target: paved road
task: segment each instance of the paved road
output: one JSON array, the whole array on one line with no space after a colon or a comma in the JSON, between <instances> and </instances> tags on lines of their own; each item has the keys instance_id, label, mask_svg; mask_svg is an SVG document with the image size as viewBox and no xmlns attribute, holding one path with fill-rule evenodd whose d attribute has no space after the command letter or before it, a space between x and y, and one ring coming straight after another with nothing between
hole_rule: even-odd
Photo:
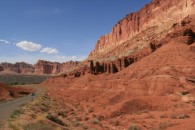
<instances>
[{"instance_id":1,"label":"paved road","mask_svg":"<svg viewBox=\"0 0 195 130\"><path fill-rule=\"evenodd\" d=\"M3 122L7 120L8 118L12 113L12 112L21 106L27 103L32 101L32 97L31 95L27 95L29 96L22 97L18 99L15 99L15 100L4 103L1 103L0 106L0 122ZM41 89L39 89L34 98L36 98L39 94L43 92L43 90Z\"/></svg>"}]
</instances>

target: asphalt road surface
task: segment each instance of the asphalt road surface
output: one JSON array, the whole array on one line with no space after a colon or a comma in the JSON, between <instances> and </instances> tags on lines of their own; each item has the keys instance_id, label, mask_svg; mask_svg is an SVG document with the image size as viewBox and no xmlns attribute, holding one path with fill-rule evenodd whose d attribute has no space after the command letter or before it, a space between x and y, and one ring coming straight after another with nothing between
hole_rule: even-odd
<instances>
[{"instance_id":1,"label":"asphalt road surface","mask_svg":"<svg viewBox=\"0 0 195 130\"><path fill-rule=\"evenodd\" d=\"M1 103L0 106L0 123L6 121L11 114L18 108L23 105L32 101L32 96L30 95L16 99L15 100L4 103ZM43 90L40 89L40 91L39 89L35 96L33 96L34 100Z\"/></svg>"}]
</instances>

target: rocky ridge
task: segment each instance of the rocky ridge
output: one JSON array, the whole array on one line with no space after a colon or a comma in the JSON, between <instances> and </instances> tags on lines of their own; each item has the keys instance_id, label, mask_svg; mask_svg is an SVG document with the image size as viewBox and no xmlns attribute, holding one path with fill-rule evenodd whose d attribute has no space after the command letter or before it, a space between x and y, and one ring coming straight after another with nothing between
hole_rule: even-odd
<instances>
[{"instance_id":1,"label":"rocky ridge","mask_svg":"<svg viewBox=\"0 0 195 130\"><path fill-rule=\"evenodd\" d=\"M36 74L40 75L47 74L58 74L63 72L72 70L74 67L78 66L79 62L77 61L73 62L75 61L64 62L66 63L51 62L42 60L40 60L34 65L33 65L23 62L18 62L14 64L5 62L0 64L0 72L12 73L17 74Z\"/></svg>"},{"instance_id":2,"label":"rocky ridge","mask_svg":"<svg viewBox=\"0 0 195 130\"><path fill-rule=\"evenodd\" d=\"M136 49L142 48L146 46L148 46L152 39L153 40L157 40L159 41L165 37L165 36L170 30L174 24L178 23L184 19L186 17L194 14L195 10L194 5L195 7L195 0L170 0L172 1L166 0L153 0L152 2L137 12L129 14L125 18L121 20L115 25L110 33L103 36L97 41L95 48L90 54L87 60L97 60L104 59L109 57L114 56L118 57L126 55L132 51Z\"/></svg>"},{"instance_id":3,"label":"rocky ridge","mask_svg":"<svg viewBox=\"0 0 195 130\"><path fill-rule=\"evenodd\" d=\"M113 33L105 36L98 41L95 49L77 70L48 79L41 84L48 90L49 96L63 106L70 107L70 111L67 115L65 119L77 120L79 116L80 124L88 126L88 128L103 129L141 129L146 130L151 129L165 129L173 130L182 128L192 130L195 128L194 121L195 115L194 105L195 107L195 12L195 0L153 0L152 2L136 13L128 15L125 19L121 20L113 29ZM79 129L78 124L76 129Z\"/></svg>"},{"instance_id":4,"label":"rocky ridge","mask_svg":"<svg viewBox=\"0 0 195 130\"><path fill-rule=\"evenodd\" d=\"M35 73L38 74L58 74L60 73L69 71L74 69L74 67L78 66L80 62L77 61L73 62L75 61L71 61L63 63L54 62L39 60L35 65Z\"/></svg>"}]
</instances>

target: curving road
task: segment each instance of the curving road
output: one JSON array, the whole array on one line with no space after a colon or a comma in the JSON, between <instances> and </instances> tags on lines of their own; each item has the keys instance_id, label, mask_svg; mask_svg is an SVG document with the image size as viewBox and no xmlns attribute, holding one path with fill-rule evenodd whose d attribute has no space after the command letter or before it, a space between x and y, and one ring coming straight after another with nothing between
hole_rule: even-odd
<instances>
[{"instance_id":1,"label":"curving road","mask_svg":"<svg viewBox=\"0 0 195 130\"><path fill-rule=\"evenodd\" d=\"M21 106L27 103L32 101L32 96L30 95L16 99L15 100L4 103L1 103L0 106L0 126L1 124L1 123L7 120L8 118L13 112L14 111ZM39 94L43 92L43 90L41 89L39 89L34 98L36 98Z\"/></svg>"}]
</instances>

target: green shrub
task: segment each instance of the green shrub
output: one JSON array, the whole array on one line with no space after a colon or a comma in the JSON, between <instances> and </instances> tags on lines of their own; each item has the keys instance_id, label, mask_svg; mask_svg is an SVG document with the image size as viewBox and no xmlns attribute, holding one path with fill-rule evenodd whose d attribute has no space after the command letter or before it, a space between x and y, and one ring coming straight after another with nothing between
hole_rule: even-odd
<instances>
[{"instance_id":1,"label":"green shrub","mask_svg":"<svg viewBox=\"0 0 195 130\"><path fill-rule=\"evenodd\" d=\"M50 114L49 113L46 117L50 120L54 122L63 126L66 126L66 124L65 124L56 116Z\"/></svg>"},{"instance_id":2,"label":"green shrub","mask_svg":"<svg viewBox=\"0 0 195 130\"><path fill-rule=\"evenodd\" d=\"M44 112L48 112L49 111L48 107L47 107L43 105L42 105L38 107L40 108L39 109Z\"/></svg>"},{"instance_id":3,"label":"green shrub","mask_svg":"<svg viewBox=\"0 0 195 130\"><path fill-rule=\"evenodd\" d=\"M138 126L134 124L132 125L127 129L130 130L141 130L141 127Z\"/></svg>"},{"instance_id":4,"label":"green shrub","mask_svg":"<svg viewBox=\"0 0 195 130\"><path fill-rule=\"evenodd\" d=\"M45 124L41 121L34 123L30 123L23 126L23 129L26 130L51 130L55 129L53 128L47 124Z\"/></svg>"},{"instance_id":5,"label":"green shrub","mask_svg":"<svg viewBox=\"0 0 195 130\"><path fill-rule=\"evenodd\" d=\"M37 117L37 115L33 113L29 115L34 119L38 118Z\"/></svg>"},{"instance_id":6,"label":"green shrub","mask_svg":"<svg viewBox=\"0 0 195 130\"><path fill-rule=\"evenodd\" d=\"M185 114L181 114L183 115L179 115L178 118L179 119L185 119L190 118L190 116Z\"/></svg>"},{"instance_id":7,"label":"green shrub","mask_svg":"<svg viewBox=\"0 0 195 130\"><path fill-rule=\"evenodd\" d=\"M23 114L23 113L22 109L18 109L16 110L12 113L10 117L12 118L16 118L17 117L21 114Z\"/></svg>"},{"instance_id":8,"label":"green shrub","mask_svg":"<svg viewBox=\"0 0 195 130\"><path fill-rule=\"evenodd\" d=\"M94 124L99 124L101 122L96 118L95 118L91 120L91 123Z\"/></svg>"},{"instance_id":9,"label":"green shrub","mask_svg":"<svg viewBox=\"0 0 195 130\"><path fill-rule=\"evenodd\" d=\"M67 118L67 112L65 111L59 111L58 114L58 116L61 116L65 118L66 116Z\"/></svg>"},{"instance_id":10,"label":"green shrub","mask_svg":"<svg viewBox=\"0 0 195 130\"><path fill-rule=\"evenodd\" d=\"M164 130L167 129L167 128L172 126L173 124L166 122L168 123L161 123L159 124L159 128L160 130Z\"/></svg>"}]
</instances>

